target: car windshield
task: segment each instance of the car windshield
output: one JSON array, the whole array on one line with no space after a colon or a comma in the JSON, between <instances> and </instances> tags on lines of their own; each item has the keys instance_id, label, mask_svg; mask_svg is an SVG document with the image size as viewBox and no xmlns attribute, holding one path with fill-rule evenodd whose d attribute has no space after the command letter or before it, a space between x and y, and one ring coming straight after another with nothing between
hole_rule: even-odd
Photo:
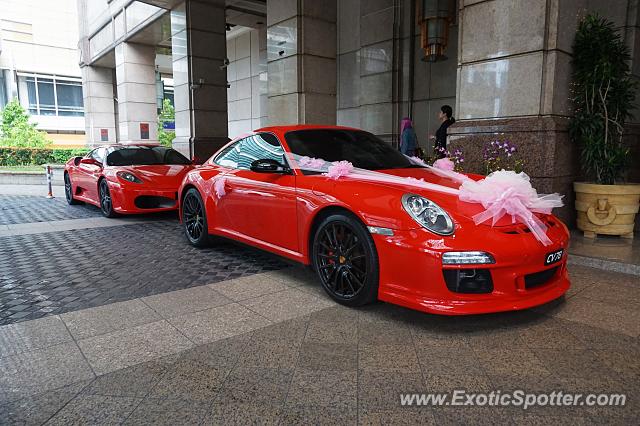
<instances>
[{"instance_id":1,"label":"car windshield","mask_svg":"<svg viewBox=\"0 0 640 426\"><path fill-rule=\"evenodd\" d=\"M405 168L416 167L409 159L389 144L383 141L372 134L364 131L340 129L309 129L288 132L285 136L286 141L292 153L297 155L323 159L330 162L346 160L352 163L355 167L370 170Z\"/></svg>"},{"instance_id":2,"label":"car windshield","mask_svg":"<svg viewBox=\"0 0 640 426\"><path fill-rule=\"evenodd\" d=\"M174 149L158 146L149 147L147 146L137 146L133 147L118 147L108 154L106 160L106 164L110 166L156 165L186 165L191 163L191 161Z\"/></svg>"}]
</instances>

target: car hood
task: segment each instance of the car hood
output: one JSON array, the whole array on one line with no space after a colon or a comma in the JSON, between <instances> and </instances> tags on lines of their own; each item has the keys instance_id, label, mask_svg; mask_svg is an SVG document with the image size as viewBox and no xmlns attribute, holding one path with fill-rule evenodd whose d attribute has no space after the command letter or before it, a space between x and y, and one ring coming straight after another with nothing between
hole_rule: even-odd
<instances>
[{"instance_id":1,"label":"car hood","mask_svg":"<svg viewBox=\"0 0 640 426\"><path fill-rule=\"evenodd\" d=\"M194 167L190 165L136 165L134 166L121 166L116 168L120 171L126 171L135 175L146 183L152 183L160 187L178 187L186 173Z\"/></svg>"},{"instance_id":2,"label":"car hood","mask_svg":"<svg viewBox=\"0 0 640 426\"><path fill-rule=\"evenodd\" d=\"M483 205L476 203L471 203L460 201L456 195L416 187L416 186L394 182L384 183L367 181L364 179L353 178L352 182L360 181L359 184L379 186L381 189L374 191L388 196L391 191L395 192L399 201L404 193L414 193L425 197L435 202L443 208L456 220L472 221L473 216L484 211ZM460 185L459 183L450 179L442 177L424 168L405 168L399 169L377 170L381 173L402 177L422 179L426 182L445 186L451 188L458 189ZM503 216L494 226L512 226L513 224L510 217ZM484 178L479 175L468 174L466 175L475 180ZM486 226L492 225L487 222ZM334 189L339 188L336 185Z\"/></svg>"}]
</instances>

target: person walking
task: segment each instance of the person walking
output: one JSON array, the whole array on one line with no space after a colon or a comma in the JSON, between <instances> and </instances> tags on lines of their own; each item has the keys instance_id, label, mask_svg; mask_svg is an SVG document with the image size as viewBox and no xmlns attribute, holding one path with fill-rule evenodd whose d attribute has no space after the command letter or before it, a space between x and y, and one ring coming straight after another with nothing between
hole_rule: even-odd
<instances>
[{"instance_id":1,"label":"person walking","mask_svg":"<svg viewBox=\"0 0 640 426\"><path fill-rule=\"evenodd\" d=\"M447 105L442 105L438 114L438 119L440 120L441 124L435 134L430 137L435 140L434 145L434 152L437 158L444 158L446 151L446 142L447 130L449 126L455 122L451 106Z\"/></svg>"},{"instance_id":2,"label":"person walking","mask_svg":"<svg viewBox=\"0 0 640 426\"><path fill-rule=\"evenodd\" d=\"M411 157L415 156L417 145L417 138L410 118L406 117L401 120L401 130L400 149L401 153Z\"/></svg>"}]
</instances>

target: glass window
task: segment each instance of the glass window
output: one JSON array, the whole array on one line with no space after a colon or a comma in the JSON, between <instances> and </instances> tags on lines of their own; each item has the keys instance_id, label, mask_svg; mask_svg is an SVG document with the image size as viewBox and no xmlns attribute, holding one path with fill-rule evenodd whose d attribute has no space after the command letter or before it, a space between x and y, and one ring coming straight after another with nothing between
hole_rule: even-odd
<instances>
[{"instance_id":1,"label":"glass window","mask_svg":"<svg viewBox=\"0 0 640 426\"><path fill-rule=\"evenodd\" d=\"M293 154L323 159L330 162L345 160L350 162L356 167L371 170L417 167L409 159L387 143L370 133L362 131L334 129L308 129L289 132L284 136Z\"/></svg>"},{"instance_id":2,"label":"glass window","mask_svg":"<svg viewBox=\"0 0 640 426\"><path fill-rule=\"evenodd\" d=\"M272 159L282 164L286 164L284 151L276 136L268 133L263 133L247 137L230 146L217 156L214 163L227 167L249 170L253 161L261 159Z\"/></svg>"},{"instance_id":3,"label":"glass window","mask_svg":"<svg viewBox=\"0 0 640 426\"><path fill-rule=\"evenodd\" d=\"M157 146L129 146L125 147L116 147L107 157L107 165L114 166L149 165L164 165L168 164L177 165L186 165L191 164L191 161L174 149Z\"/></svg>"},{"instance_id":4,"label":"glass window","mask_svg":"<svg viewBox=\"0 0 640 426\"><path fill-rule=\"evenodd\" d=\"M2 108L6 105L7 101L7 97L5 91L5 85L4 70L0 69L0 108Z\"/></svg>"},{"instance_id":5,"label":"glass window","mask_svg":"<svg viewBox=\"0 0 640 426\"><path fill-rule=\"evenodd\" d=\"M41 115L76 116L83 116L82 83L78 80L74 80L67 78L61 78L53 76L27 75L19 75L20 100L22 104L29 108L30 114Z\"/></svg>"},{"instance_id":6,"label":"glass window","mask_svg":"<svg viewBox=\"0 0 640 426\"><path fill-rule=\"evenodd\" d=\"M58 109L58 115L69 116L83 116L83 101L82 86L80 82L76 82L62 83L60 82L56 84L56 90Z\"/></svg>"}]
</instances>

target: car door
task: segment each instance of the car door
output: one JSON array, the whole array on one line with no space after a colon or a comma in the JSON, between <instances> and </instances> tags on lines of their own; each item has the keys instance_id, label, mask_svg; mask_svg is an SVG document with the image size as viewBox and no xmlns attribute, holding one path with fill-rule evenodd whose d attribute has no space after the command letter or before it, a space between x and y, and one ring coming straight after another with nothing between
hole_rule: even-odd
<instances>
[{"instance_id":1,"label":"car door","mask_svg":"<svg viewBox=\"0 0 640 426\"><path fill-rule=\"evenodd\" d=\"M233 169L225 174L225 195L217 202L217 209L221 214L220 220L227 228L250 238L298 253L299 251L297 233L295 175L291 173L259 173L251 170L251 162L260 159L270 159L286 164L283 148L275 135L268 133L260 133L240 140L224 152L222 157L218 157L217 164Z\"/></svg>"},{"instance_id":2,"label":"car door","mask_svg":"<svg viewBox=\"0 0 640 426\"><path fill-rule=\"evenodd\" d=\"M81 162L77 167L76 171L77 175L76 181L78 186L82 188L82 196L94 201L98 203L98 180L102 172L103 165L107 149L103 147L100 147L90 152L85 158L91 158L100 164L86 164Z\"/></svg>"}]
</instances>

